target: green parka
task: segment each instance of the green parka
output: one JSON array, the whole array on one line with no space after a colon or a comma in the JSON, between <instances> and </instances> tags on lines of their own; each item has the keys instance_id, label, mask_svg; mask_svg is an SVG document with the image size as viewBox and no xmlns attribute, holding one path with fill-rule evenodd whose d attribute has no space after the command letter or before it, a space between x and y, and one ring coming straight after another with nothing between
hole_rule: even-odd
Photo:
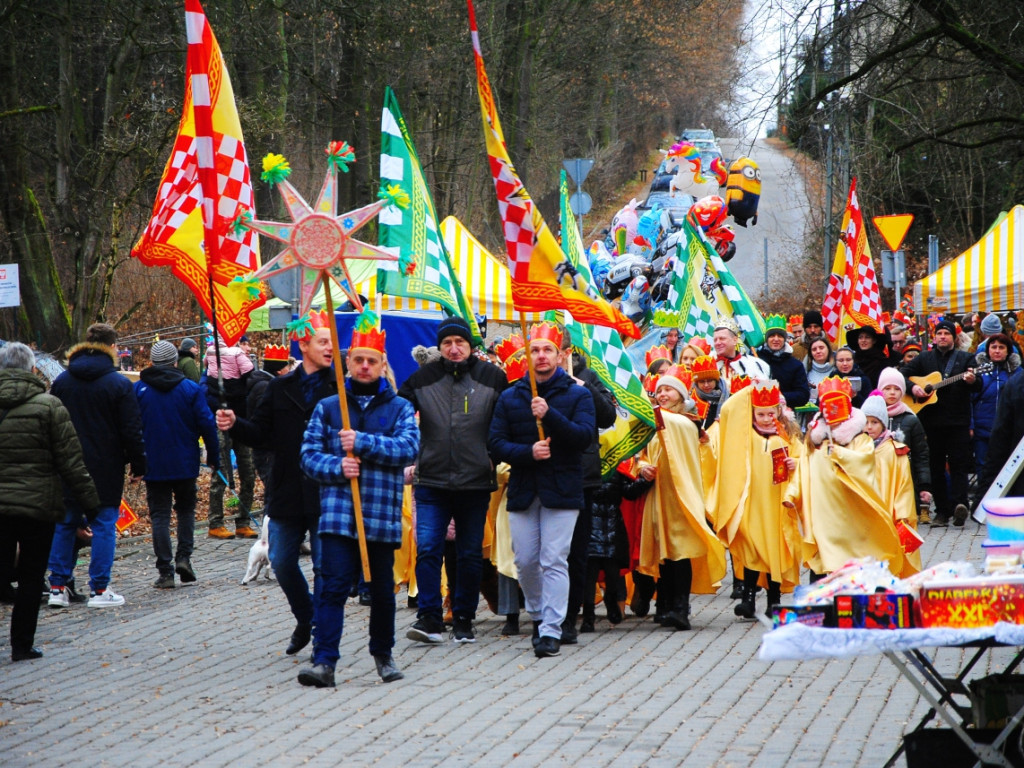
<instances>
[{"instance_id":1,"label":"green parka","mask_svg":"<svg viewBox=\"0 0 1024 768\"><path fill-rule=\"evenodd\" d=\"M99 497L83 460L82 449L68 412L57 398L46 393L44 383L32 373L17 369L0 369L0 514L27 516L47 522L58 522L65 514L62 480L66 482L75 498L85 510L91 512L100 506Z\"/></svg>"}]
</instances>

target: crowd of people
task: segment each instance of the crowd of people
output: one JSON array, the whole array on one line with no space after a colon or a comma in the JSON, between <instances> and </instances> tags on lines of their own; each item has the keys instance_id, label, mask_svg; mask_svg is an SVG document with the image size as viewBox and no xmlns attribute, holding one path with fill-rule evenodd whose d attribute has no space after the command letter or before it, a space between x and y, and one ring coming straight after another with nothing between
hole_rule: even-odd
<instances>
[{"instance_id":1,"label":"crowd of people","mask_svg":"<svg viewBox=\"0 0 1024 768\"><path fill-rule=\"evenodd\" d=\"M516 333L477 351L469 324L454 316L439 322L435 349L414 351L420 368L397 388L388 365L384 334L372 312L361 316L342 358L345 389L338 391L329 317L321 311L295 334L301 360L290 360L287 347L267 346L259 369L247 349L217 341L200 361L196 342L157 342L135 385L118 373L117 335L109 324L93 324L49 392L34 373L32 350L15 342L0 348L0 534L3 586L19 583L10 625L13 660L41 657L34 643L40 586L49 570L48 606L117 607L126 601L110 586L118 510L125 482L145 482L160 590L198 579L192 560L201 439L212 474L209 537L256 538L251 507L256 474L264 483L270 561L295 621L285 652L295 656L312 642L312 657L297 677L304 686L333 687L347 600L358 590L370 607L369 650L385 683L405 676L395 662L396 582L407 581L416 618L404 635L418 644L443 643L471 644L482 593L492 612L505 618L502 634L518 635L521 608L530 616L535 656L548 658L596 627L599 584L607 622L618 625L629 611L670 629L690 631L690 595L717 593L732 562L734 614L752 620L762 588L768 614L807 572L814 581L856 557L875 556L903 577L922 567L901 528L963 526L969 514L969 476L978 473L984 491L1024 432L1024 381L1015 331L993 314L964 324L937 318L926 346L906 317L881 328L851 328L837 350L823 333L821 314L810 310L801 317L769 316L763 346L749 350L734 320L722 319L709 338L684 339L672 328L647 352L644 382L659 424L647 446L611 471L601 472L602 434L621 417L613 396L555 322L535 323L525 340ZM225 525L223 494L234 455L241 486L233 533ZM77 594L74 575L78 549L90 538L89 597ZM313 587L300 567L304 544L312 558Z\"/></svg>"}]
</instances>

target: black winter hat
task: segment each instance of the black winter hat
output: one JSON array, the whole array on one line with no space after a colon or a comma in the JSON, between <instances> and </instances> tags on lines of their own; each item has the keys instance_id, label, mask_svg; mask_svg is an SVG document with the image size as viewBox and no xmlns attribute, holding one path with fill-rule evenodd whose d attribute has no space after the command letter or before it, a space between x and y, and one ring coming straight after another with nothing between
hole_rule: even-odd
<instances>
[{"instance_id":1,"label":"black winter hat","mask_svg":"<svg viewBox=\"0 0 1024 768\"><path fill-rule=\"evenodd\" d=\"M823 325L823 318L821 312L816 310L807 310L803 316L803 324L805 328L809 324L819 325L819 326Z\"/></svg>"},{"instance_id":2,"label":"black winter hat","mask_svg":"<svg viewBox=\"0 0 1024 768\"><path fill-rule=\"evenodd\" d=\"M473 342L472 333L469 324L462 318L457 316L454 316L443 319L438 327L436 341L439 348L443 339L450 336L458 336L465 339L471 346Z\"/></svg>"}]
</instances>

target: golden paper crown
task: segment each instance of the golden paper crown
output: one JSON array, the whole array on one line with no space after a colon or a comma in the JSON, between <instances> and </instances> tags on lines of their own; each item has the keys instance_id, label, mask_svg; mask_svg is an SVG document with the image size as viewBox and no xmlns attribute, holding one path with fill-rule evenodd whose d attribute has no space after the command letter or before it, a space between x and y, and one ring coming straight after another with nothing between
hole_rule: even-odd
<instances>
[{"instance_id":1,"label":"golden paper crown","mask_svg":"<svg viewBox=\"0 0 1024 768\"><path fill-rule=\"evenodd\" d=\"M839 424L850 418L852 411L852 386L848 380L834 375L825 379L818 384L818 398L820 411L828 424L833 425Z\"/></svg>"},{"instance_id":2,"label":"golden paper crown","mask_svg":"<svg viewBox=\"0 0 1024 768\"><path fill-rule=\"evenodd\" d=\"M751 395L751 400L753 408L766 408L778 406L781 401L781 392L777 382L773 380L759 381L755 383Z\"/></svg>"},{"instance_id":3,"label":"golden paper crown","mask_svg":"<svg viewBox=\"0 0 1024 768\"><path fill-rule=\"evenodd\" d=\"M564 336L561 328L557 325L546 321L542 321L531 326L529 337L530 342L537 340L545 340L550 342L559 350L561 350Z\"/></svg>"},{"instance_id":4,"label":"golden paper crown","mask_svg":"<svg viewBox=\"0 0 1024 768\"><path fill-rule=\"evenodd\" d=\"M507 379L509 383L513 383L525 377L528 371L529 363L524 354L521 354L513 356L505 362L504 367Z\"/></svg>"},{"instance_id":5,"label":"golden paper crown","mask_svg":"<svg viewBox=\"0 0 1024 768\"><path fill-rule=\"evenodd\" d=\"M646 352L645 361L648 369L655 361L662 360L671 362L672 358L671 352L667 346L663 345L659 345L651 348Z\"/></svg>"},{"instance_id":6,"label":"golden paper crown","mask_svg":"<svg viewBox=\"0 0 1024 768\"><path fill-rule=\"evenodd\" d=\"M710 380L718 380L720 376L715 358L708 355L702 355L694 360L691 366L691 372L695 381Z\"/></svg>"},{"instance_id":7,"label":"golden paper crown","mask_svg":"<svg viewBox=\"0 0 1024 768\"><path fill-rule=\"evenodd\" d=\"M745 375L735 375L730 380L730 394L735 394L753 383L752 379Z\"/></svg>"},{"instance_id":8,"label":"golden paper crown","mask_svg":"<svg viewBox=\"0 0 1024 768\"><path fill-rule=\"evenodd\" d=\"M289 348L285 346L281 345L268 344L265 348L263 354L264 361L272 361L287 362L289 358Z\"/></svg>"},{"instance_id":9,"label":"golden paper crown","mask_svg":"<svg viewBox=\"0 0 1024 768\"><path fill-rule=\"evenodd\" d=\"M525 349L525 342L520 334L515 333L503 339L495 345L494 349L500 360L503 364L507 364L509 358Z\"/></svg>"},{"instance_id":10,"label":"golden paper crown","mask_svg":"<svg viewBox=\"0 0 1024 768\"><path fill-rule=\"evenodd\" d=\"M380 327L380 318L375 312L365 309L357 318L353 331L349 352L359 349L366 349L375 351L383 356L385 352L385 333Z\"/></svg>"}]
</instances>

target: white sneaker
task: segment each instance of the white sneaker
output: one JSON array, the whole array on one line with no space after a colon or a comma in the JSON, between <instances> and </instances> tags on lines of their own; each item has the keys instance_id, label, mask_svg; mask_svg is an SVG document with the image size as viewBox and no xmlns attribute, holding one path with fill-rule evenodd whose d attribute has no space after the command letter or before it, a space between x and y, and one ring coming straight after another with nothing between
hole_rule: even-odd
<instances>
[{"instance_id":1,"label":"white sneaker","mask_svg":"<svg viewBox=\"0 0 1024 768\"><path fill-rule=\"evenodd\" d=\"M109 586L105 591L91 596L87 605L91 608L98 608L117 607L125 604L125 598L115 593Z\"/></svg>"},{"instance_id":2,"label":"white sneaker","mask_svg":"<svg viewBox=\"0 0 1024 768\"><path fill-rule=\"evenodd\" d=\"M68 592L65 588L61 587L62 588L51 588L50 595L48 601L48 606L52 608L67 608L70 604Z\"/></svg>"}]
</instances>

